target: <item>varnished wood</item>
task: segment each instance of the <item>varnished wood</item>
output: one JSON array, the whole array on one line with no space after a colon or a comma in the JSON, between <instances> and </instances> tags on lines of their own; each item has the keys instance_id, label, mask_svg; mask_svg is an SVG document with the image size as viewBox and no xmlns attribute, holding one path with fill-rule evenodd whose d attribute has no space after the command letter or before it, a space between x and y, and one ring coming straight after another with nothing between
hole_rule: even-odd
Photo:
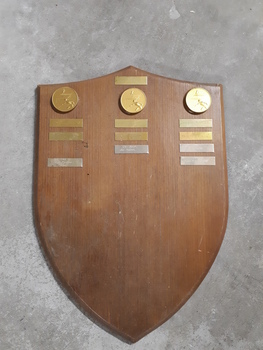
<instances>
[{"instance_id":1,"label":"varnished wood","mask_svg":"<svg viewBox=\"0 0 263 350\"><path fill-rule=\"evenodd\" d=\"M136 341L160 325L175 313L194 292L209 270L219 250L226 228L228 204L222 87L218 85L197 84L160 77L131 67L104 77L66 85L76 90L79 97L78 106L69 113L61 114L51 107L51 97L54 91L64 85L39 85L39 125L37 139L37 161L35 175L35 215L41 244L58 278L85 311L112 332L131 342ZM148 76L148 85L139 87L147 95L147 106L133 118L148 119L148 128L134 128L134 132L148 132L148 141L115 141L115 119L131 119L119 106L119 98L127 86L115 85L115 76ZM207 154L216 158L216 166L180 166L180 155L180 132L212 132L215 152ZM212 106L200 116L189 113L185 107L184 100L186 93L197 85L208 90L212 98ZM118 144L149 144L149 154L114 154L114 147ZM47 167L47 158L83 158L83 168ZM201 128L185 129L179 126L179 119L204 118L213 120L212 128ZM50 128L50 118L83 119L83 128ZM49 141L49 132L83 132L83 141ZM205 156L205 153L195 153L191 156ZM198 141L188 141L184 143L198 143Z\"/></svg>"}]
</instances>

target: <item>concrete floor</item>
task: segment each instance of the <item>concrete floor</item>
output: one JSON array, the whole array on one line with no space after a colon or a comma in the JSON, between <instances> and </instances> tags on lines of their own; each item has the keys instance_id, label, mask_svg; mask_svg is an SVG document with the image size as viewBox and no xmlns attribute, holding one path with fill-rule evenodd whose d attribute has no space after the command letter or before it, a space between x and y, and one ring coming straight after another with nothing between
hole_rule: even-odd
<instances>
[{"instance_id":1,"label":"concrete floor","mask_svg":"<svg viewBox=\"0 0 263 350\"><path fill-rule=\"evenodd\" d=\"M128 349L141 350L145 349L176 350L190 349L227 350L263 350L263 223L262 211L263 197L263 125L262 121L263 99L263 2L258 0L174 0L151 1L143 0L124 1L88 0L0 0L0 87L1 101L0 223L0 349L29 350L44 349L73 350L92 349L123 350ZM179 312L162 326L134 345L125 344L91 322L67 297L54 279L43 257L37 241L32 214L32 186L34 139L34 126L36 114L35 90L38 84L45 84L83 80L111 73L128 65L132 65L157 74L183 80L224 84L224 94L229 182L229 219L225 239L214 265L197 291Z\"/></svg>"}]
</instances>

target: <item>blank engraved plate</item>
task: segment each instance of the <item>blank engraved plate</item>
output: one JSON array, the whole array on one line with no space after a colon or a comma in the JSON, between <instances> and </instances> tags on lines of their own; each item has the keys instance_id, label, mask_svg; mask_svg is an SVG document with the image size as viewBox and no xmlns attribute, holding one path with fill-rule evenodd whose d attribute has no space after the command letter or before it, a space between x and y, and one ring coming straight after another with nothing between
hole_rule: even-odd
<instances>
[{"instance_id":1,"label":"blank engraved plate","mask_svg":"<svg viewBox=\"0 0 263 350\"><path fill-rule=\"evenodd\" d=\"M115 85L147 85L148 83L148 81L147 76L116 76L115 79Z\"/></svg>"},{"instance_id":2,"label":"blank engraved plate","mask_svg":"<svg viewBox=\"0 0 263 350\"><path fill-rule=\"evenodd\" d=\"M180 140L186 140L188 141L193 140L212 140L212 132L180 132Z\"/></svg>"},{"instance_id":3,"label":"blank engraved plate","mask_svg":"<svg viewBox=\"0 0 263 350\"><path fill-rule=\"evenodd\" d=\"M182 127L186 128L191 127L212 127L212 119L180 119L179 122L179 126Z\"/></svg>"},{"instance_id":4,"label":"blank engraved plate","mask_svg":"<svg viewBox=\"0 0 263 350\"><path fill-rule=\"evenodd\" d=\"M49 141L82 141L83 139L83 132L50 132L49 135Z\"/></svg>"},{"instance_id":5,"label":"blank engraved plate","mask_svg":"<svg viewBox=\"0 0 263 350\"><path fill-rule=\"evenodd\" d=\"M149 146L147 145L115 145L115 154L148 154L149 152Z\"/></svg>"},{"instance_id":6,"label":"blank engraved plate","mask_svg":"<svg viewBox=\"0 0 263 350\"><path fill-rule=\"evenodd\" d=\"M118 128L141 128L139 127L144 128L148 127L148 119L115 119L115 127Z\"/></svg>"},{"instance_id":7,"label":"blank engraved plate","mask_svg":"<svg viewBox=\"0 0 263 350\"><path fill-rule=\"evenodd\" d=\"M191 157L183 156L181 157L180 158L180 164L182 165L193 166L204 165L208 165L212 166L215 165L215 157Z\"/></svg>"},{"instance_id":8,"label":"blank engraved plate","mask_svg":"<svg viewBox=\"0 0 263 350\"><path fill-rule=\"evenodd\" d=\"M83 127L83 119L50 119L50 127L74 127L78 128L79 127Z\"/></svg>"},{"instance_id":9,"label":"blank engraved plate","mask_svg":"<svg viewBox=\"0 0 263 350\"><path fill-rule=\"evenodd\" d=\"M148 132L115 132L115 140L118 141L147 141L148 139Z\"/></svg>"},{"instance_id":10,"label":"blank engraved plate","mask_svg":"<svg viewBox=\"0 0 263 350\"><path fill-rule=\"evenodd\" d=\"M81 158L48 158L48 167L83 167L83 159Z\"/></svg>"},{"instance_id":11,"label":"blank engraved plate","mask_svg":"<svg viewBox=\"0 0 263 350\"><path fill-rule=\"evenodd\" d=\"M214 152L214 144L180 144L180 152Z\"/></svg>"}]
</instances>

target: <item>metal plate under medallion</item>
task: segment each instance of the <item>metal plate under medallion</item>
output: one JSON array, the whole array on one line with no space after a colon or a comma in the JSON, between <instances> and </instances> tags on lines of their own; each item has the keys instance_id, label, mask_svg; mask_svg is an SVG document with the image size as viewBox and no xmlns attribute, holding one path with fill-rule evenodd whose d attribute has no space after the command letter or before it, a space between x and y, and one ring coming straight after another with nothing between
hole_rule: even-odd
<instances>
[{"instance_id":1,"label":"metal plate under medallion","mask_svg":"<svg viewBox=\"0 0 263 350\"><path fill-rule=\"evenodd\" d=\"M148 84L148 80L147 76L116 76L115 79L115 85L146 85Z\"/></svg>"},{"instance_id":2,"label":"metal plate under medallion","mask_svg":"<svg viewBox=\"0 0 263 350\"><path fill-rule=\"evenodd\" d=\"M83 132L50 132L49 135L49 141L82 141L83 139Z\"/></svg>"},{"instance_id":3,"label":"metal plate under medallion","mask_svg":"<svg viewBox=\"0 0 263 350\"><path fill-rule=\"evenodd\" d=\"M148 139L148 132L115 132L115 140L118 141L142 141L147 141Z\"/></svg>"},{"instance_id":4,"label":"metal plate under medallion","mask_svg":"<svg viewBox=\"0 0 263 350\"><path fill-rule=\"evenodd\" d=\"M115 119L115 127L118 128L141 128L147 128L148 126L148 119Z\"/></svg>"},{"instance_id":5,"label":"metal plate under medallion","mask_svg":"<svg viewBox=\"0 0 263 350\"><path fill-rule=\"evenodd\" d=\"M212 119L180 119L179 121L179 125L182 129L182 127L186 128L191 127L212 127Z\"/></svg>"},{"instance_id":6,"label":"metal plate under medallion","mask_svg":"<svg viewBox=\"0 0 263 350\"><path fill-rule=\"evenodd\" d=\"M149 146L147 145L115 145L115 154L148 154L149 152Z\"/></svg>"},{"instance_id":7,"label":"metal plate under medallion","mask_svg":"<svg viewBox=\"0 0 263 350\"><path fill-rule=\"evenodd\" d=\"M212 132L180 132L180 140L186 140L188 141L193 140L212 140Z\"/></svg>"},{"instance_id":8,"label":"metal plate under medallion","mask_svg":"<svg viewBox=\"0 0 263 350\"><path fill-rule=\"evenodd\" d=\"M180 152L209 152L213 153L214 151L214 144L180 144Z\"/></svg>"},{"instance_id":9,"label":"metal plate under medallion","mask_svg":"<svg viewBox=\"0 0 263 350\"><path fill-rule=\"evenodd\" d=\"M81 158L48 158L48 167L83 167L83 159Z\"/></svg>"},{"instance_id":10,"label":"metal plate under medallion","mask_svg":"<svg viewBox=\"0 0 263 350\"><path fill-rule=\"evenodd\" d=\"M191 166L191 165L195 166L202 165L207 165L214 166L215 164L215 157L191 157L183 156L181 157L180 158L180 164L183 165Z\"/></svg>"},{"instance_id":11,"label":"metal plate under medallion","mask_svg":"<svg viewBox=\"0 0 263 350\"><path fill-rule=\"evenodd\" d=\"M50 127L74 127L78 128L79 127L83 127L83 119L50 119Z\"/></svg>"}]
</instances>

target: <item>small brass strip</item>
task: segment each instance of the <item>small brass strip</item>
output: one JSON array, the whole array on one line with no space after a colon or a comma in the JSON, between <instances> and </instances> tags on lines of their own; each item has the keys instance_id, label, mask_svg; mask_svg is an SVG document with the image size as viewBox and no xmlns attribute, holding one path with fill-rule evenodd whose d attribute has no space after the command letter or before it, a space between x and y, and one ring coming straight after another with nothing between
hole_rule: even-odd
<instances>
[{"instance_id":1,"label":"small brass strip","mask_svg":"<svg viewBox=\"0 0 263 350\"><path fill-rule=\"evenodd\" d=\"M147 141L148 139L148 132L115 132L115 140L118 141Z\"/></svg>"},{"instance_id":2,"label":"small brass strip","mask_svg":"<svg viewBox=\"0 0 263 350\"><path fill-rule=\"evenodd\" d=\"M191 166L191 165L195 166L202 165L207 165L214 166L215 164L215 157L182 157L184 156L180 157L180 164L183 165Z\"/></svg>"},{"instance_id":3,"label":"small brass strip","mask_svg":"<svg viewBox=\"0 0 263 350\"><path fill-rule=\"evenodd\" d=\"M83 159L81 158L48 158L48 167L83 167Z\"/></svg>"},{"instance_id":4,"label":"small brass strip","mask_svg":"<svg viewBox=\"0 0 263 350\"><path fill-rule=\"evenodd\" d=\"M149 146L147 145L115 145L115 154L148 154L149 152Z\"/></svg>"},{"instance_id":5,"label":"small brass strip","mask_svg":"<svg viewBox=\"0 0 263 350\"><path fill-rule=\"evenodd\" d=\"M49 135L49 141L82 141L83 139L83 132L50 132Z\"/></svg>"},{"instance_id":6,"label":"small brass strip","mask_svg":"<svg viewBox=\"0 0 263 350\"><path fill-rule=\"evenodd\" d=\"M78 128L83 127L83 119L50 119L50 127L74 127Z\"/></svg>"},{"instance_id":7,"label":"small brass strip","mask_svg":"<svg viewBox=\"0 0 263 350\"><path fill-rule=\"evenodd\" d=\"M180 140L188 140L186 141L193 140L212 140L212 132L180 132Z\"/></svg>"},{"instance_id":8,"label":"small brass strip","mask_svg":"<svg viewBox=\"0 0 263 350\"><path fill-rule=\"evenodd\" d=\"M146 76L116 76L115 79L115 85L147 85L148 83L148 77Z\"/></svg>"},{"instance_id":9,"label":"small brass strip","mask_svg":"<svg viewBox=\"0 0 263 350\"><path fill-rule=\"evenodd\" d=\"M135 127L147 128L148 126L148 119L115 119L115 127L118 128L137 128Z\"/></svg>"},{"instance_id":10,"label":"small brass strip","mask_svg":"<svg viewBox=\"0 0 263 350\"><path fill-rule=\"evenodd\" d=\"M180 144L180 152L209 152L213 153L214 151L214 144Z\"/></svg>"},{"instance_id":11,"label":"small brass strip","mask_svg":"<svg viewBox=\"0 0 263 350\"><path fill-rule=\"evenodd\" d=\"M186 128L191 127L212 127L212 119L179 119L179 125L182 129L182 127Z\"/></svg>"}]
</instances>

